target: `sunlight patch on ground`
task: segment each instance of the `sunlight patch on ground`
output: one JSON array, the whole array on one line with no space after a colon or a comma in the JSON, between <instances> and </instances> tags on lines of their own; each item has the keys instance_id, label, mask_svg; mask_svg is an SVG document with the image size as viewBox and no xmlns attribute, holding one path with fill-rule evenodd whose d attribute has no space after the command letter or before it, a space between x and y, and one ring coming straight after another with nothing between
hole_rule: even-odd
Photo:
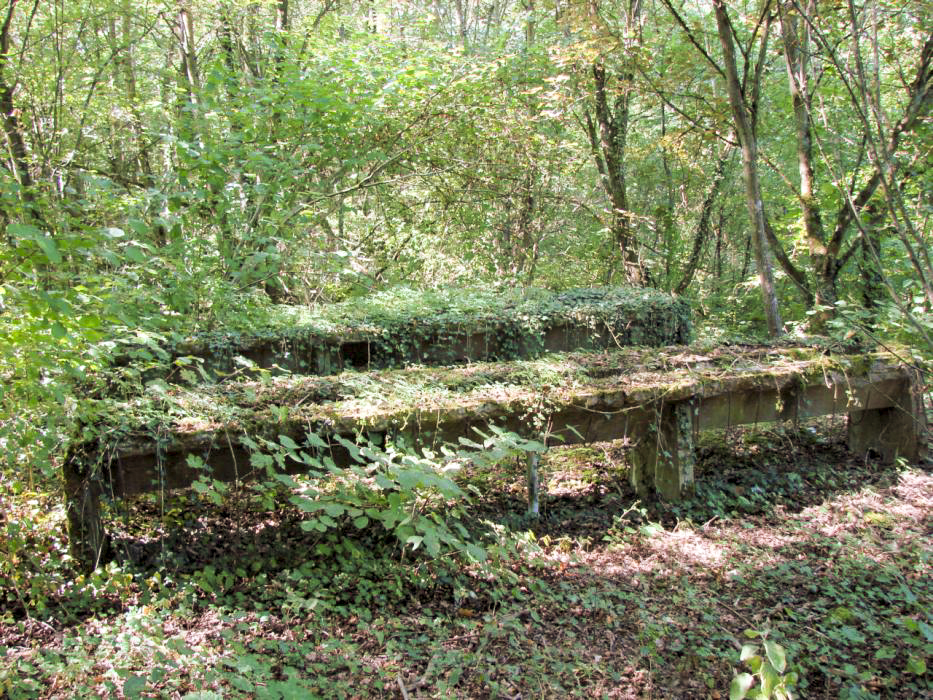
<instances>
[{"instance_id":1,"label":"sunlight patch on ground","mask_svg":"<svg viewBox=\"0 0 933 700\"><path fill-rule=\"evenodd\" d=\"M595 552L584 557L585 562L598 574L615 577L640 573L678 573L696 568L716 570L722 567L732 555L731 551L698 532L685 529L658 533L650 536L639 536L622 545Z\"/></svg>"},{"instance_id":2,"label":"sunlight patch on ground","mask_svg":"<svg viewBox=\"0 0 933 700\"><path fill-rule=\"evenodd\" d=\"M742 544L745 549L755 549L760 550L755 554L763 560L768 560L770 554L800 541L801 537L779 531L762 523L752 527L744 527L745 521L725 528L720 532L710 535L716 539L725 538Z\"/></svg>"},{"instance_id":3,"label":"sunlight patch on ground","mask_svg":"<svg viewBox=\"0 0 933 700\"><path fill-rule=\"evenodd\" d=\"M806 509L799 514L801 518L810 521L815 530L829 537L870 527L904 536L913 532L923 531L931 519L933 511L933 475L914 469L902 473L897 485L889 490L880 491L865 489L851 494L838 497L829 502Z\"/></svg>"}]
</instances>

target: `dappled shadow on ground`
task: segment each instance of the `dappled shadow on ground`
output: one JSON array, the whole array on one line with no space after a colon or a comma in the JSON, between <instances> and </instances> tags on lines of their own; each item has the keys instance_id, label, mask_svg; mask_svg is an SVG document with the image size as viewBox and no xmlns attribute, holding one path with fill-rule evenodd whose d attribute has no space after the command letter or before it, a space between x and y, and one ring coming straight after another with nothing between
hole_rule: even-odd
<instances>
[{"instance_id":1,"label":"dappled shadow on ground","mask_svg":"<svg viewBox=\"0 0 933 700\"><path fill-rule=\"evenodd\" d=\"M626 481L625 448L615 444L555 450L542 461L545 495L539 520L525 518L524 464L508 463L463 475L480 493L469 510L475 528L486 533L490 554L503 554L505 565L485 567L403 556L396 542L371 528L328 537L301 529L301 514L289 508L262 509L246 491L215 507L187 492L165 502L137 499L114 527L117 550L130 553L141 583L137 600L122 605L155 607L154 599L172 600L174 581L194 582L195 595L164 609L154 628L162 645L174 639L190 660L184 671L153 655L142 661L150 693L170 695L208 687L229 696L289 697L288 692L349 697L497 697L726 698L748 631L765 631L784 646L801 680L801 697L913 698L931 690L921 663L929 652L933 592L927 556L933 525L933 476L927 471L866 463L845 452L838 425L824 422L793 437L779 430L739 431L702 438L695 499L683 504L639 503ZM94 669L112 663L103 642L89 653ZM79 630L57 630L52 647ZM109 613L114 625L122 619L119 607ZM29 646L9 635L4 643ZM153 599L144 587L159 589Z\"/></svg>"},{"instance_id":2,"label":"dappled shadow on ground","mask_svg":"<svg viewBox=\"0 0 933 700\"><path fill-rule=\"evenodd\" d=\"M482 520L532 532L535 537L565 548L572 540L574 551L600 545L614 530L655 522L669 530L683 523L702 524L723 518L792 513L868 487L885 487L897 482L899 468L859 459L845 449L842 420L814 420L793 433L779 426L761 430L743 429L710 432L698 437L697 497L679 504L640 500L628 482L627 447L618 442L554 449L542 459L542 501L540 518L527 517L524 460L518 459L471 471L463 476L483 496L474 498L469 513L478 529ZM258 507L258 496L245 488L215 507L192 491L175 492L165 500L152 496L140 497L124 508L112 525L116 555L145 571L168 567L178 573L189 572L222 559L268 554L281 546L311 552L321 537L301 531L302 513L281 504L272 511ZM369 532L365 546L385 547L387 538Z\"/></svg>"},{"instance_id":3,"label":"dappled shadow on ground","mask_svg":"<svg viewBox=\"0 0 933 700\"><path fill-rule=\"evenodd\" d=\"M818 419L793 429L776 424L759 429L743 428L706 432L697 437L696 497L680 504L640 500L628 481L627 448L618 443L605 443L584 447L558 448L545 457L542 466L542 517L535 522L524 517L526 496L522 479L523 464L513 463L512 468L470 477L482 481L484 497L474 509L477 514L506 520L533 530L539 536L580 538L604 536L619 515L636 524L653 520L670 529L683 521L701 524L718 518L773 513L794 513L846 493L869 487L884 487L896 483L901 469L894 465L860 459L846 449L844 419Z\"/></svg>"}]
</instances>

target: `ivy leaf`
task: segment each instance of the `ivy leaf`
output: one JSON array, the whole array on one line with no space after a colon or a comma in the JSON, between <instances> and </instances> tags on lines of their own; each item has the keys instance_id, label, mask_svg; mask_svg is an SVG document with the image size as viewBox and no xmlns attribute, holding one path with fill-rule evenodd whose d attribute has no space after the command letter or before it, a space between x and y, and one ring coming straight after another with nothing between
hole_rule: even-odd
<instances>
[{"instance_id":1,"label":"ivy leaf","mask_svg":"<svg viewBox=\"0 0 933 700\"><path fill-rule=\"evenodd\" d=\"M130 675L123 684L123 693L126 698L135 698L140 696L147 684L147 680L145 677L137 675Z\"/></svg>"},{"instance_id":2,"label":"ivy leaf","mask_svg":"<svg viewBox=\"0 0 933 700\"><path fill-rule=\"evenodd\" d=\"M878 660L891 659L896 657L896 650L889 646L883 646L876 651L874 658Z\"/></svg>"}]
</instances>

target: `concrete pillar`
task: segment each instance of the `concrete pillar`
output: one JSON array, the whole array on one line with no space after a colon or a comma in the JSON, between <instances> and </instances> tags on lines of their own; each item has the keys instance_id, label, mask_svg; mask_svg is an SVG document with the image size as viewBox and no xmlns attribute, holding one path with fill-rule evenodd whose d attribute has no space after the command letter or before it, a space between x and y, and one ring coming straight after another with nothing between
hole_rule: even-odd
<instances>
[{"instance_id":1,"label":"concrete pillar","mask_svg":"<svg viewBox=\"0 0 933 700\"><path fill-rule=\"evenodd\" d=\"M99 492L92 480L93 472L84 465L82 461L70 454L64 464L63 469L70 548L72 555L84 571L90 572L108 556L108 540L101 517Z\"/></svg>"},{"instance_id":2,"label":"concrete pillar","mask_svg":"<svg viewBox=\"0 0 933 700\"><path fill-rule=\"evenodd\" d=\"M863 457L870 452L876 452L883 461L889 463L900 457L914 464L926 456L927 426L919 379L915 374L910 380L902 382L896 394L887 397L892 405L884 408L850 411L848 422L848 441L850 450Z\"/></svg>"},{"instance_id":3,"label":"concrete pillar","mask_svg":"<svg viewBox=\"0 0 933 700\"><path fill-rule=\"evenodd\" d=\"M692 406L688 401L672 405L664 405L656 412L654 421L642 427L640 439L632 454L632 484L641 497L652 497L657 495L666 500L675 502L694 494L694 474L695 456L693 440L693 423Z\"/></svg>"}]
</instances>

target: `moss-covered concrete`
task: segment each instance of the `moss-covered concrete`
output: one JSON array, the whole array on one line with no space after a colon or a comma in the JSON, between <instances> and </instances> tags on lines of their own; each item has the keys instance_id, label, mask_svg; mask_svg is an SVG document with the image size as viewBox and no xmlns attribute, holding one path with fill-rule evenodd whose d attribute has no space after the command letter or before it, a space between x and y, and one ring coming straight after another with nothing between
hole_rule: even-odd
<instances>
[{"instance_id":1,"label":"moss-covered concrete","mask_svg":"<svg viewBox=\"0 0 933 700\"><path fill-rule=\"evenodd\" d=\"M179 387L126 401L94 401L94 422L76 442L85 453L111 453L125 459L159 450L162 454L222 449L244 437L301 436L309 432L350 435L365 431L425 434L457 423L511 421L513 417L538 413L548 418L574 407L596 414L689 401L704 404L696 419L699 429L734 423L791 419L827 412L874 409L891 403L883 391L884 380L903 381L903 374L890 356L826 356L796 348L787 352L770 348L714 351L700 354L685 346L663 350L632 348L597 354L575 353L550 355L542 359L451 367L344 373L333 377L284 376L255 381L200 386L195 389ZM873 393L859 393L848 380L864 382L871 376L879 388ZM804 404L794 398L803 388L828 387L824 396L813 390Z\"/></svg>"},{"instance_id":2,"label":"moss-covered concrete","mask_svg":"<svg viewBox=\"0 0 933 700\"><path fill-rule=\"evenodd\" d=\"M539 357L545 353L604 349L636 345L661 346L688 343L691 338L691 311L685 300L652 290L605 287L572 290L558 293L527 289L524 297L487 295L465 309L454 306L453 296L420 306L409 304L353 307L346 305L299 313L290 307L279 315L295 320L290 325L281 320L270 328L256 328L246 332L202 332L162 348L168 359L162 377L176 378L182 368L197 364L213 377L244 371L248 366L307 375L330 375L346 369L379 369L422 364L435 366L470 362L510 360Z\"/></svg>"},{"instance_id":3,"label":"moss-covered concrete","mask_svg":"<svg viewBox=\"0 0 933 700\"><path fill-rule=\"evenodd\" d=\"M830 413L853 413L860 421L852 443L858 450L875 450L888 460L897 455L916 461L924 452L925 417L918 403L916 377L888 354L827 356L814 349L768 347L706 350L672 347L664 349L624 348L608 352L558 354L539 359L449 367L342 373L333 377L284 376L191 388L178 387L125 401L96 401L87 403L88 422L71 447L64 469L71 527L79 555L86 559L103 546L97 503L100 492L116 496L159 488L183 487L205 473L191 466L191 456L204 461L212 478L230 480L250 477L252 446L264 439L278 445L284 436L339 463L348 463L346 441L402 437L410 444L436 447L496 426L557 445L628 438L634 441L633 478L640 491L675 499L691 493L693 481L692 431L744 423L791 420Z\"/></svg>"}]
</instances>

